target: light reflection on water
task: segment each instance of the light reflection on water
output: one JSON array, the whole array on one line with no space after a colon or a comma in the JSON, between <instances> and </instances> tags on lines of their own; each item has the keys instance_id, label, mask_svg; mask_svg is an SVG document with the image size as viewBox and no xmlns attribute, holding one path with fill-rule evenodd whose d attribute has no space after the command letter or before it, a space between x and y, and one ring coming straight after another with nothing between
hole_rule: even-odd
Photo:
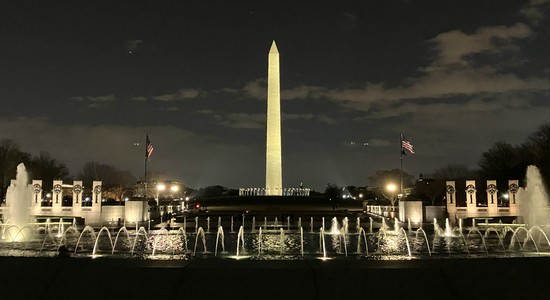
<instances>
[{"instance_id":1,"label":"light reflection on water","mask_svg":"<svg viewBox=\"0 0 550 300\"><path fill-rule=\"evenodd\" d=\"M428 258L431 251L433 257L484 257L491 256L500 257L549 255L550 245L540 245L539 249L543 254L537 253L533 243L517 243L509 250L511 235L503 239L490 235L484 240L481 235L465 237L434 237L432 233L428 238L429 246L423 237L408 234L406 240L404 234L367 234L368 256L363 242L358 250L359 234L352 232L345 235L325 233L325 246L327 250L327 258L338 259L401 260ZM143 235L137 235L131 230L129 236L123 234L119 235L113 250L108 235L104 233L97 238L96 257L113 257L164 260L190 259L194 257L214 257L216 238L216 232L207 232L205 235L207 251L204 251L200 237L196 254L193 255L196 233L183 233L175 231L151 231L147 238ZM281 231L275 230L263 230L260 244L258 231L244 233L244 250L236 257L237 233L225 233L225 252L219 246L217 256L228 259L283 260L315 259L324 257L319 232L304 232L303 242L298 230ZM79 241L79 233L68 232L63 239L36 233L34 240L23 242L0 242L0 256L47 257L57 256L57 248L62 244L67 247L73 257L91 257L96 241L91 233L84 233ZM408 255L407 240L411 250L411 256ZM302 242L304 246L304 256L302 256L301 247ZM116 232L112 237L112 244L115 239ZM44 242L44 250L40 250Z\"/></svg>"}]
</instances>

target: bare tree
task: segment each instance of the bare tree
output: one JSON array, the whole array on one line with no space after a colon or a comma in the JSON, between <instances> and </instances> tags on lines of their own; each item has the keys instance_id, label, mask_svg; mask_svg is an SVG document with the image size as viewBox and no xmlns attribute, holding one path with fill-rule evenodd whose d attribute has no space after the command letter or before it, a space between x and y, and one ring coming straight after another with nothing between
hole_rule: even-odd
<instances>
[{"instance_id":1,"label":"bare tree","mask_svg":"<svg viewBox=\"0 0 550 300\"><path fill-rule=\"evenodd\" d=\"M451 163L435 170L432 176L434 179L451 180L471 178L474 178L476 174L474 173L477 171L470 170L466 165L460 164Z\"/></svg>"},{"instance_id":2,"label":"bare tree","mask_svg":"<svg viewBox=\"0 0 550 300\"><path fill-rule=\"evenodd\" d=\"M61 180L68 179L69 172L66 166L62 163L51 157L49 153L45 152L41 152L38 156L33 157L29 163L28 169L30 173L32 178L41 179L43 183L43 189L47 191L52 190L53 180Z\"/></svg>"},{"instance_id":3,"label":"bare tree","mask_svg":"<svg viewBox=\"0 0 550 300\"><path fill-rule=\"evenodd\" d=\"M525 162L524 147L515 147L510 144L503 142L497 142L492 147L482 154L482 156L479 162L480 172L483 177L486 178L496 179L500 181L504 181L513 178L522 178L524 175L527 163Z\"/></svg>"},{"instance_id":4,"label":"bare tree","mask_svg":"<svg viewBox=\"0 0 550 300\"><path fill-rule=\"evenodd\" d=\"M84 164L82 169L78 176L83 180L85 186L91 186L93 180L98 180L102 181L103 189L108 193L112 193L119 200L121 199L123 194L127 188L133 186L137 180L130 172L119 170L113 166L93 161Z\"/></svg>"},{"instance_id":5,"label":"bare tree","mask_svg":"<svg viewBox=\"0 0 550 300\"><path fill-rule=\"evenodd\" d=\"M547 186L550 184L550 124L548 123L539 127L537 131L530 135L526 143L524 143L525 153L532 159L527 163L536 165L540 169L541 173L545 179Z\"/></svg>"}]
</instances>

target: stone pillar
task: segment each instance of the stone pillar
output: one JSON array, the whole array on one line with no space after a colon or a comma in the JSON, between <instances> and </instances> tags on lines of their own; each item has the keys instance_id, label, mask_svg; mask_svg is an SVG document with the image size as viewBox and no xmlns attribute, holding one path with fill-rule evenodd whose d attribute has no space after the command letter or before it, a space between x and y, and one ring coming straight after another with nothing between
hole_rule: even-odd
<instances>
[{"instance_id":1,"label":"stone pillar","mask_svg":"<svg viewBox=\"0 0 550 300\"><path fill-rule=\"evenodd\" d=\"M456 215L456 188L455 181L446 181L446 203L447 211L449 218L449 219L454 225L455 219L459 218Z\"/></svg>"},{"instance_id":2,"label":"stone pillar","mask_svg":"<svg viewBox=\"0 0 550 300\"><path fill-rule=\"evenodd\" d=\"M62 184L63 184L62 180L54 180L53 182L52 197L52 212L55 213L61 213L62 209L61 210L62 205L63 193Z\"/></svg>"},{"instance_id":3,"label":"stone pillar","mask_svg":"<svg viewBox=\"0 0 550 300\"><path fill-rule=\"evenodd\" d=\"M91 208L87 207L87 208L81 207L82 212L81 214L85 219L86 224L94 224L94 226L101 226L101 216L102 194L102 181L92 181L92 195Z\"/></svg>"},{"instance_id":4,"label":"stone pillar","mask_svg":"<svg viewBox=\"0 0 550 300\"><path fill-rule=\"evenodd\" d=\"M33 199L32 200L32 207L36 207L36 206L40 207L41 203L43 190L42 189L42 180L32 180Z\"/></svg>"},{"instance_id":5,"label":"stone pillar","mask_svg":"<svg viewBox=\"0 0 550 300\"><path fill-rule=\"evenodd\" d=\"M466 183L466 204L467 208L468 216L475 216L477 213L477 205L476 188L476 184L475 180L467 180Z\"/></svg>"},{"instance_id":6,"label":"stone pillar","mask_svg":"<svg viewBox=\"0 0 550 300\"><path fill-rule=\"evenodd\" d=\"M487 196L487 200L488 212L489 216L497 216L498 214L498 193L496 180L487 180L487 186L486 190Z\"/></svg>"},{"instance_id":7,"label":"stone pillar","mask_svg":"<svg viewBox=\"0 0 550 300\"><path fill-rule=\"evenodd\" d=\"M93 181L92 188L92 207L99 206L101 206L102 196L102 181Z\"/></svg>"},{"instance_id":8,"label":"stone pillar","mask_svg":"<svg viewBox=\"0 0 550 300\"><path fill-rule=\"evenodd\" d=\"M41 205L43 193L42 184L42 180L32 180L32 198L30 210L32 215L36 216L41 214Z\"/></svg>"},{"instance_id":9,"label":"stone pillar","mask_svg":"<svg viewBox=\"0 0 550 300\"><path fill-rule=\"evenodd\" d=\"M73 183L73 190L72 188L73 194L73 206L81 206L82 198L83 186L83 182L80 180L74 180Z\"/></svg>"},{"instance_id":10,"label":"stone pillar","mask_svg":"<svg viewBox=\"0 0 550 300\"><path fill-rule=\"evenodd\" d=\"M519 184L518 180L509 180L508 183L508 195L510 211L510 215L514 216L518 216L520 211L519 210L519 202L517 196L517 194L519 190Z\"/></svg>"},{"instance_id":11,"label":"stone pillar","mask_svg":"<svg viewBox=\"0 0 550 300\"><path fill-rule=\"evenodd\" d=\"M81 180L74 180L73 183L73 190L72 188L73 196L73 200L72 204L73 214L76 215L80 215L80 213L82 205L82 201L83 183Z\"/></svg>"}]
</instances>

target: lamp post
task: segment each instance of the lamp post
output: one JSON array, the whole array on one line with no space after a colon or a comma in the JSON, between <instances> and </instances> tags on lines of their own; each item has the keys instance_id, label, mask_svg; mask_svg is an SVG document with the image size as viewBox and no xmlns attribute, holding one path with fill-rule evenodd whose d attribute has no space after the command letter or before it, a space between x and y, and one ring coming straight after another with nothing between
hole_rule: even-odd
<instances>
[{"instance_id":1,"label":"lamp post","mask_svg":"<svg viewBox=\"0 0 550 300\"><path fill-rule=\"evenodd\" d=\"M385 188L388 193L389 193L391 206L394 207L395 205L395 198L397 189L397 185L393 183L388 183Z\"/></svg>"},{"instance_id":2,"label":"lamp post","mask_svg":"<svg viewBox=\"0 0 550 300\"><path fill-rule=\"evenodd\" d=\"M163 184L157 184L156 187L156 198L157 206L159 206L159 193L162 192L166 190L166 186Z\"/></svg>"},{"instance_id":3,"label":"lamp post","mask_svg":"<svg viewBox=\"0 0 550 300\"><path fill-rule=\"evenodd\" d=\"M179 191L179 187L177 185L173 185L173 187L172 185L170 189L171 191L171 192L175 193Z\"/></svg>"}]
</instances>

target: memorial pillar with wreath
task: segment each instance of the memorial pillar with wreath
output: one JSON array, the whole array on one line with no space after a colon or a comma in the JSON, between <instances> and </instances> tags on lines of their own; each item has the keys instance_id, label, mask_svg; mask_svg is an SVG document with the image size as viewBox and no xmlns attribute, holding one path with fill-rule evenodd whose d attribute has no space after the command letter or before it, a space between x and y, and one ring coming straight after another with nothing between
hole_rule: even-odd
<instances>
[{"instance_id":1,"label":"memorial pillar with wreath","mask_svg":"<svg viewBox=\"0 0 550 300\"><path fill-rule=\"evenodd\" d=\"M42 191L43 193L42 186L42 180L32 180L32 207L39 207L41 206L42 198Z\"/></svg>"},{"instance_id":2,"label":"memorial pillar with wreath","mask_svg":"<svg viewBox=\"0 0 550 300\"><path fill-rule=\"evenodd\" d=\"M61 213L62 211L62 205L63 193L62 184L63 184L62 180L54 180L53 182L52 197L51 202L52 200L52 213Z\"/></svg>"},{"instance_id":3,"label":"memorial pillar with wreath","mask_svg":"<svg viewBox=\"0 0 550 300\"><path fill-rule=\"evenodd\" d=\"M72 210L74 215L76 216L80 216L80 214L82 206L83 184L84 183L80 180L74 180L73 183L72 194L73 192L72 205Z\"/></svg>"},{"instance_id":4,"label":"memorial pillar with wreath","mask_svg":"<svg viewBox=\"0 0 550 300\"><path fill-rule=\"evenodd\" d=\"M467 180L466 183L466 190L465 188L466 196L466 202L467 212L468 216L477 216L477 204L476 189L476 185L475 180Z\"/></svg>"},{"instance_id":5,"label":"memorial pillar with wreath","mask_svg":"<svg viewBox=\"0 0 550 300\"><path fill-rule=\"evenodd\" d=\"M91 189L92 194L91 197L91 206L81 207L81 217L85 218L85 223L94 226L101 226L101 215L102 193L102 181L93 181Z\"/></svg>"},{"instance_id":6,"label":"memorial pillar with wreath","mask_svg":"<svg viewBox=\"0 0 550 300\"><path fill-rule=\"evenodd\" d=\"M93 181L92 186L92 211L99 211L101 210L102 198L102 181Z\"/></svg>"},{"instance_id":7,"label":"memorial pillar with wreath","mask_svg":"<svg viewBox=\"0 0 550 300\"><path fill-rule=\"evenodd\" d=\"M36 215L35 216L40 214L42 199L43 192L42 185L42 180L32 180L32 194L31 209L32 215Z\"/></svg>"},{"instance_id":8,"label":"memorial pillar with wreath","mask_svg":"<svg viewBox=\"0 0 550 300\"><path fill-rule=\"evenodd\" d=\"M488 215L491 216L497 216L498 214L498 193L496 180L487 180L487 186L486 191L487 195L487 199Z\"/></svg>"},{"instance_id":9,"label":"memorial pillar with wreath","mask_svg":"<svg viewBox=\"0 0 550 300\"><path fill-rule=\"evenodd\" d=\"M455 219L457 219L456 200L456 192L455 181L446 181L446 203L447 211L449 218L449 219L453 224L455 223Z\"/></svg>"}]
</instances>

